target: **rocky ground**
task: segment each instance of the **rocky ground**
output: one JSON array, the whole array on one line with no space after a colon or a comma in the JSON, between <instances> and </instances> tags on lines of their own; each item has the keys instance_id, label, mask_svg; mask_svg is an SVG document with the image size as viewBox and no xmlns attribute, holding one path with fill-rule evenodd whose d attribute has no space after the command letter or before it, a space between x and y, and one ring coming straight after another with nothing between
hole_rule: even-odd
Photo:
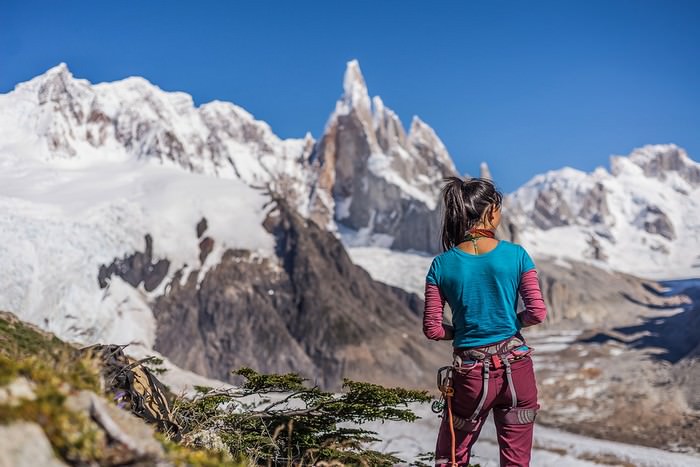
<instances>
[{"instance_id":1,"label":"rocky ground","mask_svg":"<svg viewBox=\"0 0 700 467\"><path fill-rule=\"evenodd\" d=\"M548 329L534 331L527 336L535 349L534 357L543 409L538 420L543 424L594 437L682 452L700 452L700 410L695 383L700 372L700 364L695 353L700 327L700 305L697 281L660 282L646 285L649 300L634 313L623 312L608 320L600 320L594 325L581 324L578 330L572 330L565 320L560 320Z\"/></svg>"},{"instance_id":2,"label":"rocky ground","mask_svg":"<svg viewBox=\"0 0 700 467\"><path fill-rule=\"evenodd\" d=\"M686 385L679 381L679 363L685 364L683 376L694 375L698 365L693 362L680 361L675 364L658 357L666 354L660 347L635 348L634 338L622 343L623 333L606 330L612 337L603 340L600 330L575 331L551 329L528 334L528 341L535 349L533 356L537 373L540 402L542 407L537 419L532 464L541 467L614 465L619 466L700 466L700 414L686 394ZM440 420L426 405L415 409L423 418L414 424L376 424L371 428L378 431L383 440L377 444L378 449L398 452L405 458L433 451ZM472 460L483 467L498 466L498 447L494 424L489 420L474 448Z\"/></svg>"},{"instance_id":3,"label":"rocky ground","mask_svg":"<svg viewBox=\"0 0 700 467\"><path fill-rule=\"evenodd\" d=\"M538 419L543 425L560 428L570 432L598 438L683 452L696 452L700 450L700 413L690 408L681 385L675 384L674 367L671 363L659 359L653 349L636 349L612 339L601 342L589 342L592 332L578 333L547 332L532 337L530 341L536 349L534 357L543 409Z\"/></svg>"},{"instance_id":4,"label":"rocky ground","mask_svg":"<svg viewBox=\"0 0 700 467\"><path fill-rule=\"evenodd\" d=\"M532 467L584 467L607 466L630 467L700 467L700 456L684 453L674 453L659 449L599 439L588 436L574 434L537 423L531 461ZM400 453L404 459L418 458L420 453L431 453L434 447L440 420L426 405L413 408L422 418L412 424L388 422L369 424L369 428L377 431L382 439L375 447L380 450ZM499 467L499 451L493 419L488 419L473 450L472 463L485 467Z\"/></svg>"}]
</instances>

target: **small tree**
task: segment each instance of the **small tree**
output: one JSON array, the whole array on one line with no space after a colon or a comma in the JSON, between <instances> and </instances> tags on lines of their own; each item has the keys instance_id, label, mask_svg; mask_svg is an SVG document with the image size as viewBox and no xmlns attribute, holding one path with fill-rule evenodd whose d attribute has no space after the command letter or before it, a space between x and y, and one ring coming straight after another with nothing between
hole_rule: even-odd
<instances>
[{"instance_id":1,"label":"small tree","mask_svg":"<svg viewBox=\"0 0 700 467\"><path fill-rule=\"evenodd\" d=\"M409 403L430 401L428 392L396 388L387 388L374 384L344 380L342 393L336 394L305 385L305 380L296 374L274 375L262 375L249 368L243 368L233 373L245 377L246 381L241 388L222 391L198 386L198 395L192 400L181 399L176 402L175 415L184 432L195 438L202 434L217 435L234 458L245 456L260 465L279 466L326 465L355 465L390 466L402 461L396 456L364 448L367 442L378 441L375 432L361 428L362 423L377 420L387 420L413 422L418 418L408 407ZM245 401L255 396L257 401Z\"/></svg>"}]
</instances>

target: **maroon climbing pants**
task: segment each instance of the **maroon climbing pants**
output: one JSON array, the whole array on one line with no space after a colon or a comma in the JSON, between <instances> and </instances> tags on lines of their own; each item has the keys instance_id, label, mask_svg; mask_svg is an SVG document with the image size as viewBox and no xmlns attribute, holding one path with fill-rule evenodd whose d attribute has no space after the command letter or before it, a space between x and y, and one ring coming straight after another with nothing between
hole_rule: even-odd
<instances>
[{"instance_id":1,"label":"maroon climbing pants","mask_svg":"<svg viewBox=\"0 0 700 467\"><path fill-rule=\"evenodd\" d=\"M532 444L534 423L513 422L510 418L504 416L505 411L512 406L512 396L506 377L505 368L490 370L489 388L487 398L479 415L478 424L473 432L455 429L457 466L468 466L472 448L490 411L494 409L494 418L500 450L500 466L529 466ZM454 371L453 376L454 395L452 405L454 414L463 418L469 418L477 408L482 393L482 369L479 365L465 373ZM517 407L523 409L538 409L536 381L531 357L527 357L512 362L512 379L516 390ZM436 447L435 460L436 466L444 467L450 465L452 448L449 421L446 410L439 431Z\"/></svg>"}]
</instances>

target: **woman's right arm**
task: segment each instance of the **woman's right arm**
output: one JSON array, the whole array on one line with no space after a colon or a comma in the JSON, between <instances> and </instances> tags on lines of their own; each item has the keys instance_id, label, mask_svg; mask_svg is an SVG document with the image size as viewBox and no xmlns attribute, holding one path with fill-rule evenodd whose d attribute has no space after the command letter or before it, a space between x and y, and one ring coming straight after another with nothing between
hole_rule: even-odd
<instances>
[{"instance_id":1,"label":"woman's right arm","mask_svg":"<svg viewBox=\"0 0 700 467\"><path fill-rule=\"evenodd\" d=\"M425 287L425 294L423 324L423 330L424 334L428 339L437 340L452 340L454 336L453 327L443 323L443 311L445 302L445 298L437 285L426 282Z\"/></svg>"},{"instance_id":2,"label":"woman's right arm","mask_svg":"<svg viewBox=\"0 0 700 467\"><path fill-rule=\"evenodd\" d=\"M546 306L542 294L539 283L536 269L530 269L522 274L519 287L519 292L526 309L517 315L522 327L526 327L542 323L546 317L547 313Z\"/></svg>"}]
</instances>

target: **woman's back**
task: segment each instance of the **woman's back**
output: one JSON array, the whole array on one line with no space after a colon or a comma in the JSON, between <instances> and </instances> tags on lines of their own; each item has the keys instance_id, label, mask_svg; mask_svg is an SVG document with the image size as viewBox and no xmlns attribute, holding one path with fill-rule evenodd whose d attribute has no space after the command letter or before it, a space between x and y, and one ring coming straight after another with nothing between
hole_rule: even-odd
<instances>
[{"instance_id":1,"label":"woman's back","mask_svg":"<svg viewBox=\"0 0 700 467\"><path fill-rule=\"evenodd\" d=\"M535 269L535 264L524 248L517 244L500 239L491 250L477 254L470 254L456 246L435 257L427 274L426 283L437 286L452 310L454 331L454 348L483 346L506 339L514 335L521 327L517 315L517 295L523 273Z\"/></svg>"}]
</instances>

